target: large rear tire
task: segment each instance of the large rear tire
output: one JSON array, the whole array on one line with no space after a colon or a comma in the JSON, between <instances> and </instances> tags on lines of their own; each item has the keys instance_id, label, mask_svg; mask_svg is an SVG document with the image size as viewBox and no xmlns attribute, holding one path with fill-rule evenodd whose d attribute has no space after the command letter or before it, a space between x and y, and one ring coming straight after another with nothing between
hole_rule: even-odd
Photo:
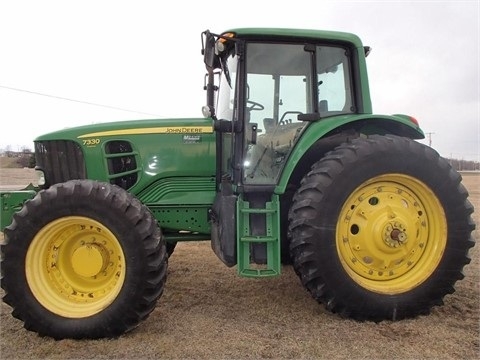
<instances>
[{"instance_id":1,"label":"large rear tire","mask_svg":"<svg viewBox=\"0 0 480 360\"><path fill-rule=\"evenodd\" d=\"M470 262L468 251L474 244L471 233L475 226L471 218L473 207L467 199L468 193L461 183L461 176L431 148L409 139L393 136L373 136L355 139L338 147L316 163L302 181L289 214L291 241L291 252L295 269L303 284L317 301L325 304L328 310L359 320L397 320L429 313L432 306L442 304L445 295L454 292L454 283L463 277L462 268Z\"/></svg>"},{"instance_id":2,"label":"large rear tire","mask_svg":"<svg viewBox=\"0 0 480 360\"><path fill-rule=\"evenodd\" d=\"M2 247L2 287L5 291L4 301L13 308L12 315L23 321L26 329L57 339L116 337L134 328L151 313L163 291L167 272L167 259L165 243L156 221L147 208L126 191L114 185L87 180L76 180L53 186L47 190L41 191L16 214L11 225L5 229L5 243Z\"/></svg>"}]
</instances>

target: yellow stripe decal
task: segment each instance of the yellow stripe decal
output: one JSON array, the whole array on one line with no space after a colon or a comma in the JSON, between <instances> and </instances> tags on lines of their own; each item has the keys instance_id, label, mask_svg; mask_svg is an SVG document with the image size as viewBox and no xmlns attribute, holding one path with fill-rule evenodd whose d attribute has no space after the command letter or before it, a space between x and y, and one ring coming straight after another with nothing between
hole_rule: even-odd
<instances>
[{"instance_id":1,"label":"yellow stripe decal","mask_svg":"<svg viewBox=\"0 0 480 360\"><path fill-rule=\"evenodd\" d=\"M86 138L106 136L131 135L152 134L196 134L213 133L213 126L182 126L170 127L166 127L137 128L127 129L113 130L90 133L79 136L78 138Z\"/></svg>"}]
</instances>

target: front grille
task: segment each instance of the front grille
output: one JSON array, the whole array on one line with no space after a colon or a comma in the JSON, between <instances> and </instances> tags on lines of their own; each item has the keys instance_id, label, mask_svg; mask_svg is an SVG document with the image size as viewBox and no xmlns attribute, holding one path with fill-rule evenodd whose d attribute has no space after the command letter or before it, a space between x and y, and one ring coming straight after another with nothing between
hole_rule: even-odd
<instances>
[{"instance_id":1,"label":"front grille","mask_svg":"<svg viewBox=\"0 0 480 360\"><path fill-rule=\"evenodd\" d=\"M74 179L86 179L86 170L83 152L81 148L76 142L68 140L54 140L52 141L39 141L35 142L35 149L36 167L44 172L46 182L45 186L48 187L54 184L63 182Z\"/></svg>"}]
</instances>

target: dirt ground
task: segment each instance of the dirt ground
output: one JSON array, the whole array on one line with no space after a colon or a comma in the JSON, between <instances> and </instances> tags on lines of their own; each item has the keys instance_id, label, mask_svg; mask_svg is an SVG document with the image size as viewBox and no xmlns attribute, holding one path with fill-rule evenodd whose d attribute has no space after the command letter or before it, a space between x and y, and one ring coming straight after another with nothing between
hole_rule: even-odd
<instances>
[{"instance_id":1,"label":"dirt ground","mask_svg":"<svg viewBox=\"0 0 480 360\"><path fill-rule=\"evenodd\" d=\"M282 276L272 279L248 279L237 277L235 268L227 268L215 257L208 242L180 243L170 259L168 279L165 292L153 313L133 331L117 339L91 340L55 340L41 337L24 329L22 323L11 316L11 308L2 302L0 318L0 359L199 359L318 359L480 359L480 244L471 250L472 262L465 269L466 278L457 283L455 293L446 297L444 306L434 308L430 315L411 320L375 323L346 320L328 312L305 291L291 267L284 267ZM33 176L32 170L14 169L0 169L0 185L26 185ZM470 193L470 201L480 210L480 175L464 174L464 182ZM480 225L480 214L474 213L475 222ZM475 230L475 240L480 241L479 230Z\"/></svg>"}]
</instances>

